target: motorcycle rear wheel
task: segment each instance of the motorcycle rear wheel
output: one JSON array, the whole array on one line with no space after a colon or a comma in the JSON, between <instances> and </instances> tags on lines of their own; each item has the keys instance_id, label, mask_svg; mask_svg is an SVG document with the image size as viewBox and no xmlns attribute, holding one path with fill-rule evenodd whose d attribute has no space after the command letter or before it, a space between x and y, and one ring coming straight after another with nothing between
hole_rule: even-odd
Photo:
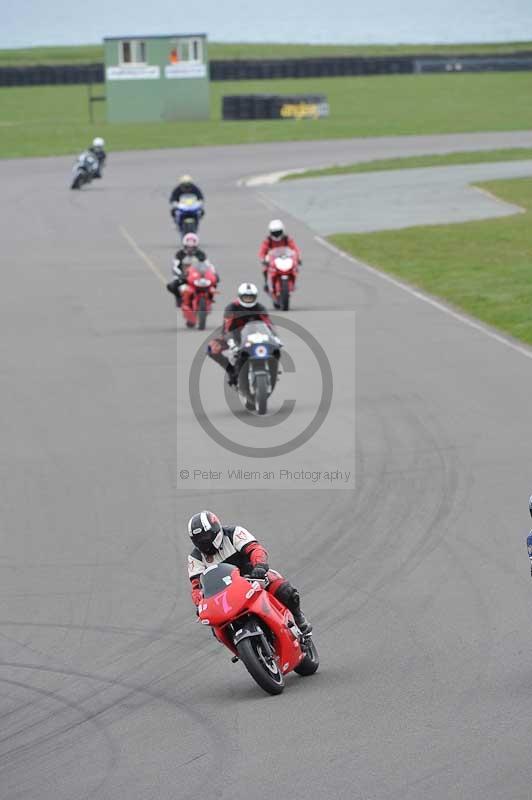
<instances>
[{"instance_id":1,"label":"motorcycle rear wheel","mask_svg":"<svg viewBox=\"0 0 532 800\"><path fill-rule=\"evenodd\" d=\"M289 311L290 295L289 288L287 280L283 280L281 284L280 301L280 306L281 310L285 311Z\"/></svg>"},{"instance_id":2,"label":"motorcycle rear wheel","mask_svg":"<svg viewBox=\"0 0 532 800\"><path fill-rule=\"evenodd\" d=\"M256 376L255 391L255 403L257 412L260 416L266 414L267 410L268 391L267 382L267 377L264 373Z\"/></svg>"},{"instance_id":3,"label":"motorcycle rear wheel","mask_svg":"<svg viewBox=\"0 0 532 800\"><path fill-rule=\"evenodd\" d=\"M205 296L200 296L198 304L198 309L197 313L198 327L199 330L204 330L206 325L207 313L207 302Z\"/></svg>"},{"instance_id":4,"label":"motorcycle rear wheel","mask_svg":"<svg viewBox=\"0 0 532 800\"><path fill-rule=\"evenodd\" d=\"M268 694L275 695L282 693L284 686L284 678L275 659L267 652L264 641L262 636L254 636L241 640L237 646L238 655L249 673L260 687Z\"/></svg>"},{"instance_id":5,"label":"motorcycle rear wheel","mask_svg":"<svg viewBox=\"0 0 532 800\"><path fill-rule=\"evenodd\" d=\"M319 655L316 646L311 638L306 645L306 653L304 657L297 667L293 668L295 672L303 676L308 676L314 674L317 670L319 666Z\"/></svg>"}]
</instances>

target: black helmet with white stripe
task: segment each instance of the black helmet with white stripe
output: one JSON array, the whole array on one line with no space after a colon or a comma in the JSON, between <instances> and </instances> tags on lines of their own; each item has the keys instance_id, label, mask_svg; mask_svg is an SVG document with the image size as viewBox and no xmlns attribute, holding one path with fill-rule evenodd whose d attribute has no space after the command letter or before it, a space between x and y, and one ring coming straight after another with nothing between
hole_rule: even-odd
<instances>
[{"instance_id":1,"label":"black helmet with white stripe","mask_svg":"<svg viewBox=\"0 0 532 800\"><path fill-rule=\"evenodd\" d=\"M188 525L188 532L193 544L205 555L213 555L218 551L221 546L223 538L223 529L220 521L216 515L209 511L205 510L195 514L190 519Z\"/></svg>"}]
</instances>

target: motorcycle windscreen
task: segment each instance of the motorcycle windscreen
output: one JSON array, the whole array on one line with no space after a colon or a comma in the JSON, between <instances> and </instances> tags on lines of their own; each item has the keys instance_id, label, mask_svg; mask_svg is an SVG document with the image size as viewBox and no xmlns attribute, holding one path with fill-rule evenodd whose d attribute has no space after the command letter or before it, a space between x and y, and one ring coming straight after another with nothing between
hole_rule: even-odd
<instances>
[{"instance_id":1,"label":"motorcycle windscreen","mask_svg":"<svg viewBox=\"0 0 532 800\"><path fill-rule=\"evenodd\" d=\"M182 195L178 202L179 207L184 209L191 210L197 210L201 207L202 203L196 195L190 194Z\"/></svg>"},{"instance_id":2,"label":"motorcycle windscreen","mask_svg":"<svg viewBox=\"0 0 532 800\"><path fill-rule=\"evenodd\" d=\"M247 349L250 349L257 345L266 345L271 343L272 336L270 330L266 324L261 321L250 321L242 328L241 335L241 346Z\"/></svg>"},{"instance_id":3,"label":"motorcycle windscreen","mask_svg":"<svg viewBox=\"0 0 532 800\"><path fill-rule=\"evenodd\" d=\"M238 568L233 565L222 563L208 568L200 577L202 588L204 598L212 597L227 589L232 584L233 580L232 575L235 571L239 574Z\"/></svg>"},{"instance_id":4,"label":"motorcycle windscreen","mask_svg":"<svg viewBox=\"0 0 532 800\"><path fill-rule=\"evenodd\" d=\"M269 258L273 260L277 258L295 258L295 251L288 247L285 246L281 247L275 247L271 249L268 254Z\"/></svg>"}]
</instances>

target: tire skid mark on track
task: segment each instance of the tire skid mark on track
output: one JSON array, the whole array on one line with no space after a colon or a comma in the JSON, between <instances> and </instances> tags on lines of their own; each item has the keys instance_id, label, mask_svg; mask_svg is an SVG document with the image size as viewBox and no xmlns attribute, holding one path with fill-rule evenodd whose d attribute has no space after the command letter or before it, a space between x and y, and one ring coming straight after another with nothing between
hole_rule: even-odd
<instances>
[{"instance_id":1,"label":"tire skid mark on track","mask_svg":"<svg viewBox=\"0 0 532 800\"><path fill-rule=\"evenodd\" d=\"M167 674L160 674L146 682L136 683L122 677L116 678L96 673L70 669L60 669L33 664L14 662L0 662L0 670L5 667L17 670L26 670L64 678L74 678L78 682L90 681L102 684L101 688L91 692L76 700L76 706L83 710L87 718L80 721L65 723L59 729L37 737L29 743L17 746L6 752L0 753L0 759L19 753L23 754L28 751L34 757L34 747L54 741L57 737L73 731L85 722L95 723L112 711L119 712L114 714L112 720L106 719L100 723L104 732L114 722L136 712L154 700L176 707L181 713L199 727L203 734L210 742L211 765L206 777L201 775L203 790L215 787L217 780L216 775L227 761L229 745L215 723L205 718L197 709L193 703L188 703L171 694L167 689L160 689L156 686L175 675L175 669ZM58 714L50 713L30 723L18 731L6 737L0 738L0 744L55 720ZM120 697L106 700L102 698L100 705L89 712L85 706L94 701L98 695L115 689L119 690ZM56 697L56 691L43 690L42 694L52 698ZM183 766L206 754L201 754L179 766ZM75 683L70 682L69 689L73 690ZM35 688L28 684L21 684L31 689ZM134 705L130 701L134 698L138 698ZM66 702L64 687L62 699Z\"/></svg>"},{"instance_id":2,"label":"tire skid mark on track","mask_svg":"<svg viewBox=\"0 0 532 800\"><path fill-rule=\"evenodd\" d=\"M4 771L10 764L3 764L5 759L13 760L13 758L30 754L33 760L36 756L34 749L36 745L51 744L56 738L72 731L81 725L91 723L106 742L107 766L105 774L99 781L95 787L86 794L80 796L80 800L87 799L103 788L111 772L117 765L119 758L119 750L118 745L108 731L95 714L88 712L81 703L72 701L55 691L50 691L40 687L36 687L28 683L0 677L0 682L17 687L57 703L79 715L80 719L67 724L61 730L57 730L42 736L40 740L17 746L5 752L0 752L0 771ZM13 738L16 734L0 740L0 744ZM24 707L34 706L30 703Z\"/></svg>"}]
</instances>

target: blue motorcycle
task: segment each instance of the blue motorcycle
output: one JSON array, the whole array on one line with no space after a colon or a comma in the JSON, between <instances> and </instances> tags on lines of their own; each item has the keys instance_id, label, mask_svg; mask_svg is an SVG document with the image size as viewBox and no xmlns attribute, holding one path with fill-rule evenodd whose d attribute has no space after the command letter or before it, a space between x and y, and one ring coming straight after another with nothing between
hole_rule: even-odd
<instances>
[{"instance_id":1,"label":"blue motorcycle","mask_svg":"<svg viewBox=\"0 0 532 800\"><path fill-rule=\"evenodd\" d=\"M279 371L279 364L281 343L264 322L250 321L242 329L240 337L240 344L237 363L239 367L238 374L238 391L245 400L246 409L261 415L267 414L268 399L272 393L276 383Z\"/></svg>"},{"instance_id":2,"label":"blue motorcycle","mask_svg":"<svg viewBox=\"0 0 532 800\"><path fill-rule=\"evenodd\" d=\"M196 233L198 229L200 220L204 213L203 202L195 194L181 195L180 200L172 204L172 213L176 224L182 237L186 234L191 232Z\"/></svg>"}]
</instances>

